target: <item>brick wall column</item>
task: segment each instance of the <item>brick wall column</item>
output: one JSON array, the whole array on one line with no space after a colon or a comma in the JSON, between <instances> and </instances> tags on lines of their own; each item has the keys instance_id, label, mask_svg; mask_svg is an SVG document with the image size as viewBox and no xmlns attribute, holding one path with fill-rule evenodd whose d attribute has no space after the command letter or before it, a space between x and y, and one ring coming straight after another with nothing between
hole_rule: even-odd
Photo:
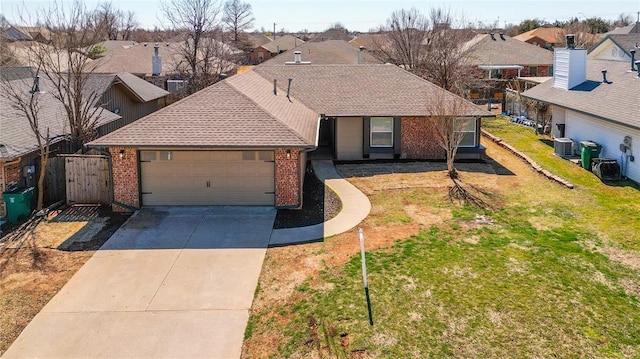
<instances>
[{"instance_id":1,"label":"brick wall column","mask_svg":"<svg viewBox=\"0 0 640 359\"><path fill-rule=\"evenodd\" d=\"M120 202L136 208L140 208L139 189L138 160L138 151L134 148L122 148L116 147L114 148L109 148L112 160L113 182L114 202ZM112 207L114 211L122 212L131 210L114 204ZM120 151L123 151L122 158L120 158Z\"/></svg>"},{"instance_id":2,"label":"brick wall column","mask_svg":"<svg viewBox=\"0 0 640 359\"><path fill-rule=\"evenodd\" d=\"M275 203L276 207L300 207L300 195L302 190L300 187L300 170L299 163L300 149L275 149ZM289 150L289 155L286 154Z\"/></svg>"},{"instance_id":3,"label":"brick wall column","mask_svg":"<svg viewBox=\"0 0 640 359\"><path fill-rule=\"evenodd\" d=\"M439 146L435 137L436 135L432 128L427 123L430 118L422 117L402 117L401 140L401 158L408 159L445 159L445 151Z\"/></svg>"}]
</instances>

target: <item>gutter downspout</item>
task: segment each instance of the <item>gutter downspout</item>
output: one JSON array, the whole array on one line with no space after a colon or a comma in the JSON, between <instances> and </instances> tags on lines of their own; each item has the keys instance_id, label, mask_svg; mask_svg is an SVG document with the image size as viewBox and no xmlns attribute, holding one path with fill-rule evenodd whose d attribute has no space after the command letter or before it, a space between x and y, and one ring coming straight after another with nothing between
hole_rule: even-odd
<instances>
[{"instance_id":1,"label":"gutter downspout","mask_svg":"<svg viewBox=\"0 0 640 359\"><path fill-rule=\"evenodd\" d=\"M304 153L308 153L317 149L318 148L319 140L320 123L324 116L320 114L317 121L317 126L315 143L313 147L306 148L300 151L300 154ZM303 197L303 192L301 189L298 193L298 207L302 207ZM301 175L299 182L299 188L302 189L304 182L304 175ZM302 163L302 156L299 155L299 168L301 169L303 164ZM305 172L306 174L306 169Z\"/></svg>"}]
</instances>

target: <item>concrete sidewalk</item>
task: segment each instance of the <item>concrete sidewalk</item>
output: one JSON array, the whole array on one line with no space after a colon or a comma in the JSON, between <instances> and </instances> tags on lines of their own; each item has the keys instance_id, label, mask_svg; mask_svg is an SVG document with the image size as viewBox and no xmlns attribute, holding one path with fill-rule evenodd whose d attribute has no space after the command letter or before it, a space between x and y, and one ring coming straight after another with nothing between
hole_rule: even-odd
<instances>
[{"instance_id":1,"label":"concrete sidewalk","mask_svg":"<svg viewBox=\"0 0 640 359\"><path fill-rule=\"evenodd\" d=\"M29 324L3 356L10 358L239 358L250 309L276 213L275 208L263 207L158 207L142 209L129 219L85 264Z\"/></svg>"},{"instance_id":2,"label":"concrete sidewalk","mask_svg":"<svg viewBox=\"0 0 640 359\"><path fill-rule=\"evenodd\" d=\"M367 197L358 189L338 174L332 160L313 160L311 162L316 176L335 192L342 202L342 210L333 218L326 222L320 224L309 226L293 228L274 229L268 246L280 246L292 244L305 243L319 240L348 231L356 226L367 217L371 209L371 204Z\"/></svg>"}]
</instances>

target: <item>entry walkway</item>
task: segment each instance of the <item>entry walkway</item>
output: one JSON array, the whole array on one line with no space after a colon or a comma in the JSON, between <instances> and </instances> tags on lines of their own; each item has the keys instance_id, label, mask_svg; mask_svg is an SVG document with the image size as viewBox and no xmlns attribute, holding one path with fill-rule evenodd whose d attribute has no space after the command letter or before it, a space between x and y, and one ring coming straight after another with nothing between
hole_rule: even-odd
<instances>
[{"instance_id":1,"label":"entry walkway","mask_svg":"<svg viewBox=\"0 0 640 359\"><path fill-rule=\"evenodd\" d=\"M311 162L316 176L335 192L342 202L342 210L333 218L326 222L320 224L309 226L293 228L273 229L269 246L281 246L285 245L310 242L319 240L348 231L356 226L367 217L371 209L371 204L367 197L358 189L338 174L332 160L313 160Z\"/></svg>"},{"instance_id":2,"label":"entry walkway","mask_svg":"<svg viewBox=\"0 0 640 359\"><path fill-rule=\"evenodd\" d=\"M31 322L7 351L2 358L214 358L227 359L240 357L245 328L276 212L272 207L156 207L142 209L129 219L85 264Z\"/></svg>"}]
</instances>

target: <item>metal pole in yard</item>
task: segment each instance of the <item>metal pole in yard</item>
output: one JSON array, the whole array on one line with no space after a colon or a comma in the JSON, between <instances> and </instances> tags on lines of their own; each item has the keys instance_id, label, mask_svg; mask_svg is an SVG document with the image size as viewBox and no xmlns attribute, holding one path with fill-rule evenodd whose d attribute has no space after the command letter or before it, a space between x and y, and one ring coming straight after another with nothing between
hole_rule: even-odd
<instances>
[{"instance_id":1,"label":"metal pole in yard","mask_svg":"<svg viewBox=\"0 0 640 359\"><path fill-rule=\"evenodd\" d=\"M361 227L359 230L359 236L361 252L362 271L363 275L363 280L364 286L367 305L369 320L369 324L373 327L373 322L371 304L368 285L367 277L366 264L365 254L364 239L363 230Z\"/></svg>"}]
</instances>

